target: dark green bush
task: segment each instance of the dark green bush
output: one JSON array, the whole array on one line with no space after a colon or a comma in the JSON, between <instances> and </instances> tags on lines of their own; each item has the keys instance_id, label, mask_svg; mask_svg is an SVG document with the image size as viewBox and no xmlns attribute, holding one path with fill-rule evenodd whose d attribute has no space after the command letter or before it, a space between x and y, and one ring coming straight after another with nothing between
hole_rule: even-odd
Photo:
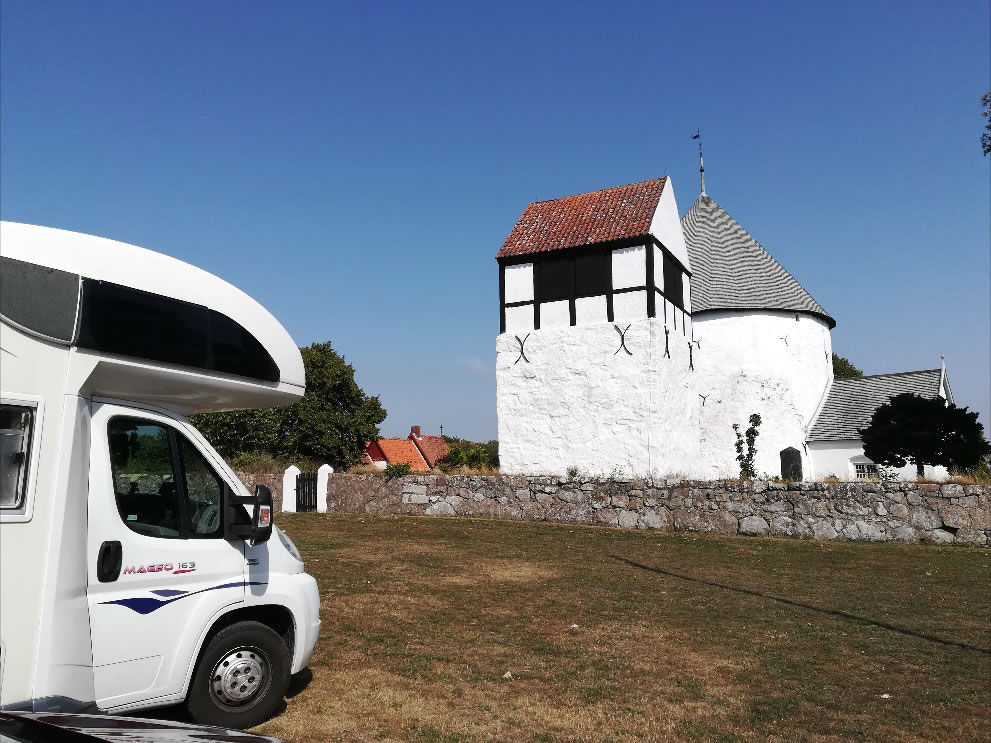
<instances>
[{"instance_id":1,"label":"dark green bush","mask_svg":"<svg viewBox=\"0 0 991 743\"><path fill-rule=\"evenodd\" d=\"M461 469L470 469L479 470L491 468L491 461L489 451L481 445L468 445L457 443L452 445L445 457L438 461L437 466L444 472L449 472Z\"/></svg>"},{"instance_id":2,"label":"dark green bush","mask_svg":"<svg viewBox=\"0 0 991 743\"><path fill-rule=\"evenodd\" d=\"M387 481L408 476L411 472L411 465L404 463L398 464L388 464L385 469L385 477Z\"/></svg>"}]
</instances>

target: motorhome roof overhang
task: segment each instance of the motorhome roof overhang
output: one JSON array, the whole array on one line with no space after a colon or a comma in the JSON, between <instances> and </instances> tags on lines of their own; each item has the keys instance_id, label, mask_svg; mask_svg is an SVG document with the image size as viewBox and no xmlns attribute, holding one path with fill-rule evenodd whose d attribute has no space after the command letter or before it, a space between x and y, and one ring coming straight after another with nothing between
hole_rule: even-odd
<instances>
[{"instance_id":1,"label":"motorhome roof overhang","mask_svg":"<svg viewBox=\"0 0 991 743\"><path fill-rule=\"evenodd\" d=\"M75 348L77 361L69 381L82 394L111 396L163 403L187 412L286 405L303 395L305 381L301 353L289 334L268 311L241 290L206 271L168 256L112 240L57 229L6 222L0 223L0 317L13 326L48 341Z\"/></svg>"}]
</instances>

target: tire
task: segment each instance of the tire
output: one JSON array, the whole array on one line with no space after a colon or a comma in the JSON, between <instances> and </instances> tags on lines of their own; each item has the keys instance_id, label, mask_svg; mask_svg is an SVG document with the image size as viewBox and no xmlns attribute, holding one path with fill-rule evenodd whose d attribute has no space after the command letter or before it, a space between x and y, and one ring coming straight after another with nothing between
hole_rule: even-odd
<instances>
[{"instance_id":1,"label":"tire","mask_svg":"<svg viewBox=\"0 0 991 743\"><path fill-rule=\"evenodd\" d=\"M257 725L273 717L283 702L290 676L291 657L290 652L282 638L269 627L255 621L242 621L225 628L210 640L201 655L191 683L186 703L187 711L198 723L241 729Z\"/></svg>"}]
</instances>

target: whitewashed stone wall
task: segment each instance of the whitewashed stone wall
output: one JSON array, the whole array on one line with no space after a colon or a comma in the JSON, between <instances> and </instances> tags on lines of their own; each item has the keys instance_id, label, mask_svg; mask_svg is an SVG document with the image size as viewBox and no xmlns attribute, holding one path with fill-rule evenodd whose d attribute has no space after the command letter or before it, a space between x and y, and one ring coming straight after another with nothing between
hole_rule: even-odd
<instances>
[{"instance_id":1,"label":"whitewashed stone wall","mask_svg":"<svg viewBox=\"0 0 991 743\"><path fill-rule=\"evenodd\" d=\"M497 338L497 402L501 468L512 473L565 473L571 468L595 474L665 472L672 463L689 461L697 451L687 436L676 430L690 415L688 340L671 331L670 358L665 358L663 321L643 319L532 331L525 347L528 361L520 358L518 341L510 332ZM620 348L620 335L615 326L626 329L626 346L631 354ZM666 411L663 419L658 413L661 403ZM665 437L663 449L657 436Z\"/></svg>"},{"instance_id":2,"label":"whitewashed stone wall","mask_svg":"<svg viewBox=\"0 0 991 743\"><path fill-rule=\"evenodd\" d=\"M694 318L694 334L699 346L693 383L698 395L707 395L706 404L699 412L699 464L690 470L690 476L703 478L724 477L740 474L735 458L733 423L739 423L745 430L750 413L759 413L763 421L757 443L756 469L759 474L780 475L780 451L792 446L801 452L804 478L812 479L813 464L805 444L807 433L832 379L831 338L827 322L810 315L779 311L705 313Z\"/></svg>"},{"instance_id":3,"label":"whitewashed stone wall","mask_svg":"<svg viewBox=\"0 0 991 743\"><path fill-rule=\"evenodd\" d=\"M335 475L329 479L328 507L330 511L438 516L461 516L597 524L616 527L835 540L925 542L977 546L991 546L991 487L902 483L800 483L715 481L640 480L507 476L414 476L388 481L381 477L358 475Z\"/></svg>"},{"instance_id":4,"label":"whitewashed stone wall","mask_svg":"<svg viewBox=\"0 0 991 743\"><path fill-rule=\"evenodd\" d=\"M686 329L683 319L676 326L673 312L666 323L659 296L658 317L532 331L525 345L528 362L519 356L519 345L512 332L497 337L497 401L501 470L511 474L563 474L572 469L591 475L672 476L709 479L739 475L732 424L746 428L751 412L762 416L756 464L758 473L780 475L780 450L794 446L802 455L804 476L813 475L805 438L832 375L830 334L826 322L808 315L774 311L705 313ZM620 348L620 335L615 326L628 326L625 351Z\"/></svg>"}]
</instances>

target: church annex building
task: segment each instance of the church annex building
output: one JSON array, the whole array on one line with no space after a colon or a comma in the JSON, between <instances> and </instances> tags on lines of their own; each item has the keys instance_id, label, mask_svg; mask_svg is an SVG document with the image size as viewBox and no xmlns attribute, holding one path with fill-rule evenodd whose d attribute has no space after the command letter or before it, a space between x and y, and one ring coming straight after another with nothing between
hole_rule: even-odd
<instances>
[{"instance_id":1,"label":"church annex building","mask_svg":"<svg viewBox=\"0 0 991 743\"><path fill-rule=\"evenodd\" d=\"M497 404L501 470L511 474L563 474L572 470L595 475L706 478L738 477L733 423L746 430L751 413L762 416L755 469L759 474L809 480L835 476L843 480L877 476L877 468L864 457L858 430L866 425L876 407L902 391L953 400L944 368L845 380L833 380L831 334L836 320L744 229L703 190L686 214L680 219L672 181L668 177L529 205L498 252L501 327L497 342ZM908 466L898 476L915 479L914 467ZM927 468L927 476L946 474Z\"/></svg>"}]
</instances>

